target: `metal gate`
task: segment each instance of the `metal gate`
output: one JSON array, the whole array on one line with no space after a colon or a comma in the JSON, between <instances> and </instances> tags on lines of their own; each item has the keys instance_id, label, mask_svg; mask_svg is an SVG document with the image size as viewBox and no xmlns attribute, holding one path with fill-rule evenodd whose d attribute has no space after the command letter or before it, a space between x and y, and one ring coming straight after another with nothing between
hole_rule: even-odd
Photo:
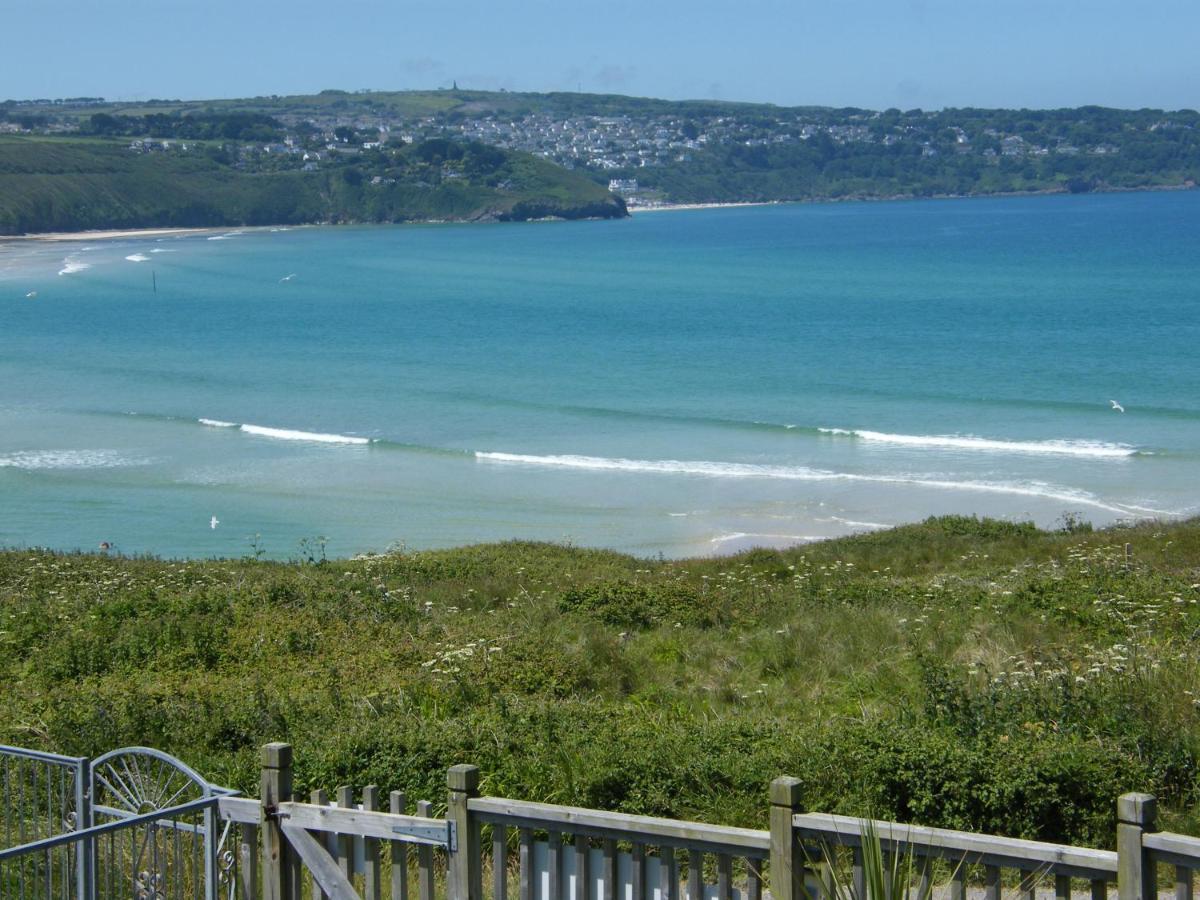
<instances>
[{"instance_id":1,"label":"metal gate","mask_svg":"<svg viewBox=\"0 0 1200 900\"><path fill-rule=\"evenodd\" d=\"M3 767L3 843L0 847L0 897L21 900L217 900L223 895L233 898L232 853L224 848L231 824L222 822L217 811L219 800L236 792L212 785L176 758L150 748L134 747L113 751L91 760L0 745L0 761Z\"/></svg>"}]
</instances>

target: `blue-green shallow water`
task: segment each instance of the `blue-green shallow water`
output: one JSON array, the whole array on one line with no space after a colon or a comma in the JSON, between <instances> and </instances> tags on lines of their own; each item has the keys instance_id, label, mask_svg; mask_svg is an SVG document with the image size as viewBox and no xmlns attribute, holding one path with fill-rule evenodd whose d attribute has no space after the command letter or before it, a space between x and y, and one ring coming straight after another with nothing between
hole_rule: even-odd
<instances>
[{"instance_id":1,"label":"blue-green shallow water","mask_svg":"<svg viewBox=\"0 0 1200 900\"><path fill-rule=\"evenodd\" d=\"M271 556L295 555L300 539L327 535L331 554L533 537L667 555L721 552L753 543L783 544L958 511L1034 520L1048 526L1071 512L1100 523L1146 515L1179 516L1200 512L1200 317L1200 193L1157 194L765 207L641 214L628 221L482 226L319 228L69 243L17 242L0 245L0 544L93 548L105 540L127 553L242 555L254 533ZM331 443L201 424L201 419L371 442Z\"/></svg>"}]
</instances>

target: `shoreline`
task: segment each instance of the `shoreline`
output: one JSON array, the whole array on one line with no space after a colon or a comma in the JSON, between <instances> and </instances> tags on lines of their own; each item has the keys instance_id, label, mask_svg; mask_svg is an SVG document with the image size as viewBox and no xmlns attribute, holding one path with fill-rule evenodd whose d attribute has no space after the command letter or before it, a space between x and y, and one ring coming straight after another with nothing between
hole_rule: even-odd
<instances>
[{"instance_id":1,"label":"shoreline","mask_svg":"<svg viewBox=\"0 0 1200 900\"><path fill-rule=\"evenodd\" d=\"M659 202L644 206L627 206L627 219L648 212L657 212L774 206L803 204L870 203L935 200L952 200L1052 196L1074 196L1133 193L1173 192L1198 190L1200 186L1184 183L1173 185L1159 185L1127 188L1117 187L1085 192L1077 195L1065 189L1046 189L1025 191L919 195L908 194L777 199L769 200L677 203ZM79 241L129 239L223 233L231 230L252 231L276 228L296 228L337 225L355 226L374 225L493 224L495 219L446 219L442 218L389 223L353 222L315 222L249 226L243 225L180 227L159 227L48 232L11 235L0 234L0 244L11 242L34 242L61 243ZM525 220L529 222L566 221L580 221L551 216L546 218Z\"/></svg>"},{"instance_id":2,"label":"shoreline","mask_svg":"<svg viewBox=\"0 0 1200 900\"><path fill-rule=\"evenodd\" d=\"M661 202L646 206L626 206L631 217L637 213L648 212L790 205L808 205L850 203L878 203L935 200L958 200L1000 198L1100 195L1133 193L1182 192L1197 190L1200 186L1187 183L1170 185L1155 185L1139 187L1114 187L1077 193L1064 189L1048 189L1000 192L982 192L955 194L933 194L925 196L912 194L874 195L857 195L838 197L818 197L748 201L669 203Z\"/></svg>"},{"instance_id":3,"label":"shoreline","mask_svg":"<svg viewBox=\"0 0 1200 900\"><path fill-rule=\"evenodd\" d=\"M50 232L0 236L0 241L26 241L63 242L170 236L180 236L223 232L230 229L215 227L206 227L184 228L142 228L93 230L73 232Z\"/></svg>"}]
</instances>

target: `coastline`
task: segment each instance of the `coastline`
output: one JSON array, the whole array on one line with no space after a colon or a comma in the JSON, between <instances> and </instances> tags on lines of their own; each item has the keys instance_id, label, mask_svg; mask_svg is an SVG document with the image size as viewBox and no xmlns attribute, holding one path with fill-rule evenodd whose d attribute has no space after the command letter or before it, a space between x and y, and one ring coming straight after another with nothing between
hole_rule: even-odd
<instances>
[{"instance_id":1,"label":"coastline","mask_svg":"<svg viewBox=\"0 0 1200 900\"><path fill-rule=\"evenodd\" d=\"M93 230L73 232L50 232L0 236L0 241L33 241L56 242L85 241L170 236L179 236L220 232L230 230L226 228L208 227L182 228L145 228Z\"/></svg>"},{"instance_id":2,"label":"coastline","mask_svg":"<svg viewBox=\"0 0 1200 900\"><path fill-rule=\"evenodd\" d=\"M1000 192L978 192L922 195L910 194L875 195L850 195L839 197L815 197L753 201L745 201L680 203L660 202L646 206L627 206L630 216L644 212L651 212L805 204L831 204L853 202L865 203L934 200L955 200L1052 196L1073 196L1138 193L1176 192L1197 190L1199 186L1187 183L1168 185L1152 185L1137 187L1112 187L1074 194L1066 189L1047 189Z\"/></svg>"},{"instance_id":3,"label":"coastline","mask_svg":"<svg viewBox=\"0 0 1200 900\"><path fill-rule=\"evenodd\" d=\"M403 224L409 225L462 224L490 224L506 220L489 217L457 219L433 218L391 223L373 223L352 221L336 222L323 221L269 225L240 226L236 225L164 228L160 227L92 230L72 232L48 232L13 235L0 234L0 244L11 242L64 242L195 235L223 233L232 230L247 231L286 227L291 228L337 225ZM1073 195L1063 188L1024 191L918 195L909 194L798 198L746 201L670 203L661 201L647 206L627 205L627 218L643 213L691 210L700 210L806 204L862 203L933 200L953 200ZM1085 192L1091 194L1170 192L1198 190L1198 185L1184 183L1173 185L1158 185L1138 187L1115 187ZM572 221L559 215L523 220L527 222Z\"/></svg>"}]
</instances>

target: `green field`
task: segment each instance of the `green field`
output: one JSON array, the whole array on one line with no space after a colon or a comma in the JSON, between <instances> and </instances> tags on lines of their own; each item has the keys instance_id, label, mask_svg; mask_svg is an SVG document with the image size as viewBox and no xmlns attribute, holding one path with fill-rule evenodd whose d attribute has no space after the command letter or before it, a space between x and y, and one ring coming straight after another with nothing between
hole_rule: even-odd
<instances>
[{"instance_id":1,"label":"green field","mask_svg":"<svg viewBox=\"0 0 1200 900\"><path fill-rule=\"evenodd\" d=\"M755 551L731 558L665 562L545 544L514 543L328 561L307 541L290 564L244 560L166 561L14 550L0 554L0 741L87 755L126 744L149 744L175 753L218 782L253 792L260 744L272 739L296 744L298 788L370 783L439 801L447 765L469 761L483 768L485 791L515 797L762 827L767 781L784 772L802 778L807 808L1064 841L1109 844L1116 796L1126 790L1158 793L1170 828L1196 825L1200 724L1197 650L1200 633L1200 521L1093 532L1069 526L1058 533L989 520L946 519L779 552Z\"/></svg>"},{"instance_id":2,"label":"green field","mask_svg":"<svg viewBox=\"0 0 1200 900\"><path fill-rule=\"evenodd\" d=\"M317 171L307 172L295 168L273 170L257 159L252 172L241 169L242 161L218 143L190 143L186 152L177 141L169 152L132 153L129 139L34 136L0 136L0 234L144 227L271 225L323 222L401 222L405 221L604 217L625 215L624 205L596 183L533 156L474 145L443 146L448 142L428 142L328 161Z\"/></svg>"}]
</instances>

